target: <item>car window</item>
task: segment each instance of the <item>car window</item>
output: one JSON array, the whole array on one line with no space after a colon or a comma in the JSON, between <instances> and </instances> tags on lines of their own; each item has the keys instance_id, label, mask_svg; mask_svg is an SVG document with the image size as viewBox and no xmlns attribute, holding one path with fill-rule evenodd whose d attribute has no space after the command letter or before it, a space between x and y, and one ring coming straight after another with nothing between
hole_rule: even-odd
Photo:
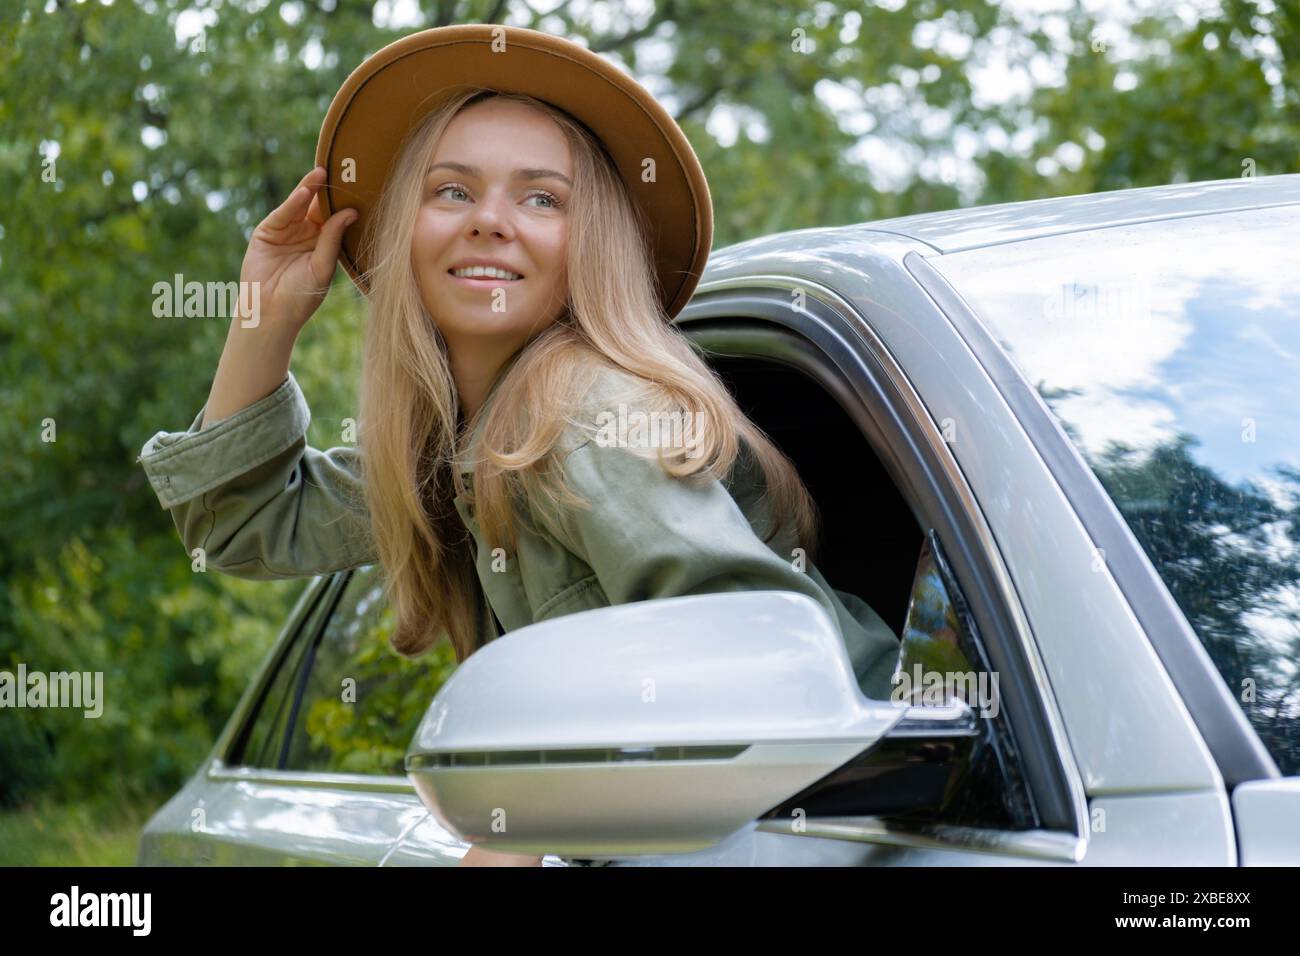
<instances>
[{"instance_id":1,"label":"car window","mask_svg":"<svg viewBox=\"0 0 1300 956\"><path fill-rule=\"evenodd\" d=\"M912 815L927 823L1019 829L1034 825L1034 811L1006 714L1002 709L998 676L990 672L973 618L942 556L937 535L922 529L897 484L870 443L832 394L808 374L748 357L728 356L714 363L743 409L795 464L821 515L822 536L815 563L853 615L863 622L877 615L901 641L895 675L905 672L916 685L910 700L919 705L944 703L949 689L987 716L979 721L981 732L942 811ZM819 808L834 816L850 810L863 776L849 765L842 774L831 774L820 793L800 794L798 804L813 815ZM940 694L935 695L932 674L937 675Z\"/></svg>"},{"instance_id":2,"label":"car window","mask_svg":"<svg viewBox=\"0 0 1300 956\"><path fill-rule=\"evenodd\" d=\"M1300 273L1294 267L1300 206L1292 205L1052 237L930 259L965 298L1039 394L1106 490L1284 775L1300 774L1300 470L1300 405L1294 400L1300 375Z\"/></svg>"},{"instance_id":3,"label":"car window","mask_svg":"<svg viewBox=\"0 0 1300 956\"><path fill-rule=\"evenodd\" d=\"M806 372L755 358L728 356L712 362L744 411L794 464L821 515L819 543L811 560L856 618L867 620L857 603L864 602L896 636L901 632L915 558L924 536L907 503L882 462L856 424L831 393Z\"/></svg>"},{"instance_id":4,"label":"car window","mask_svg":"<svg viewBox=\"0 0 1300 956\"><path fill-rule=\"evenodd\" d=\"M893 699L919 706L940 706L955 698L964 701L976 715L981 733L946 803L937 813L926 812L927 821L954 825L1016 828L1032 824L1033 814L1030 797L1019 770L1018 752L1002 702L1000 674L990 668L978 629L943 554L937 535L930 531L919 556L901 642L899 662L893 678Z\"/></svg>"},{"instance_id":5,"label":"car window","mask_svg":"<svg viewBox=\"0 0 1300 956\"><path fill-rule=\"evenodd\" d=\"M286 756L279 766L283 769L340 773L404 775L403 758L429 703L456 667L451 645L444 640L422 656L411 660L396 653L389 642L395 618L385 595L379 565L370 565L354 571L308 658L299 684L294 689Z\"/></svg>"},{"instance_id":6,"label":"car window","mask_svg":"<svg viewBox=\"0 0 1300 956\"><path fill-rule=\"evenodd\" d=\"M947 563L936 534L930 530L920 552L894 677L892 699L918 708L941 707L955 699L966 701L975 718L976 735L918 737L900 734L887 737L764 814L762 819L789 820L794 815L813 817L875 816L903 825L943 825L988 829L1025 830L1041 824L1022 771L1022 764L1002 700L999 675L989 667L978 628Z\"/></svg>"},{"instance_id":7,"label":"car window","mask_svg":"<svg viewBox=\"0 0 1300 956\"><path fill-rule=\"evenodd\" d=\"M319 588L313 604L298 626L289 646L275 665L275 670L228 758L233 765L276 768L283 758L284 744L293 701L293 690L316 635L333 602L331 594L332 578L319 580L310 586Z\"/></svg>"}]
</instances>

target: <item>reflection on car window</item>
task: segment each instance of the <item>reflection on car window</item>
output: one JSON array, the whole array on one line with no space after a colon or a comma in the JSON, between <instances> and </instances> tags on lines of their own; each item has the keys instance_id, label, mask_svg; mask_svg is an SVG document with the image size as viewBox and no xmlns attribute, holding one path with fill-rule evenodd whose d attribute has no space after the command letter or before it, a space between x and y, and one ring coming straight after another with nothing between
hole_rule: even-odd
<instances>
[{"instance_id":1,"label":"reflection on car window","mask_svg":"<svg viewBox=\"0 0 1300 956\"><path fill-rule=\"evenodd\" d=\"M919 555L893 683L892 699L918 706L940 706L954 698L964 701L979 719L980 734L948 800L931 822L968 826L1025 829L1037 824L1032 798L1020 770L1019 751L1001 703L1000 675L989 667L976 624L945 559L936 534L930 530Z\"/></svg>"},{"instance_id":2,"label":"reflection on car window","mask_svg":"<svg viewBox=\"0 0 1300 956\"><path fill-rule=\"evenodd\" d=\"M1300 401L1300 272L1295 268L1300 206L1295 205L1050 237L933 260L966 298L1037 390L1112 498L1284 775L1300 775Z\"/></svg>"},{"instance_id":3,"label":"reflection on car window","mask_svg":"<svg viewBox=\"0 0 1300 956\"><path fill-rule=\"evenodd\" d=\"M443 640L425 654L413 660L398 655L389 643L394 618L391 606L385 599L378 564L355 571L320 637L290 739L286 768L324 772L404 775L403 757L429 704L456 666L449 642Z\"/></svg>"},{"instance_id":4,"label":"reflection on car window","mask_svg":"<svg viewBox=\"0 0 1300 956\"><path fill-rule=\"evenodd\" d=\"M959 645L959 625L955 606L949 597L933 557L928 539L923 546L917 568L901 643L899 664L895 678L895 698L916 705L941 705L953 696L965 700L973 709L979 706L977 696L967 692L970 682L946 675L975 675L978 684L978 673Z\"/></svg>"}]
</instances>

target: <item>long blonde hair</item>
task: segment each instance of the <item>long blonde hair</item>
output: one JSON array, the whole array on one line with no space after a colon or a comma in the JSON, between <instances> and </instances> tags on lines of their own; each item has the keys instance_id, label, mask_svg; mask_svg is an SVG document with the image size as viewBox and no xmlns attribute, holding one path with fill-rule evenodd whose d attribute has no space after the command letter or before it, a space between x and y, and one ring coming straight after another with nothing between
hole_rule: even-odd
<instances>
[{"instance_id":1,"label":"long blonde hair","mask_svg":"<svg viewBox=\"0 0 1300 956\"><path fill-rule=\"evenodd\" d=\"M391 644L403 656L418 656L447 635L460 662L478 647L485 601L475 567L474 544L454 508L453 496L467 493L455 462L470 423L460 422L458 397L443 338L420 298L410 252L426 171L446 126L458 112L492 95L527 104L551 117L567 139L574 167L567 251L568 296L562 316L523 346L501 373L484 419L471 495L485 540L514 553L516 507L533 495L568 508L582 506L554 466L560 438L603 369L620 369L638 381L638 406L703 413L691 456L659 457L666 472L680 478L729 475L744 438L762 469L776 522L764 540L769 541L791 517L801 545L811 554L817 538L817 511L792 464L743 413L721 381L668 318L658 293L647 227L599 139L569 114L530 96L469 86L445 99L413 127L399 151L361 243L368 259L369 313L362 368L359 443L372 534L396 618Z\"/></svg>"}]
</instances>

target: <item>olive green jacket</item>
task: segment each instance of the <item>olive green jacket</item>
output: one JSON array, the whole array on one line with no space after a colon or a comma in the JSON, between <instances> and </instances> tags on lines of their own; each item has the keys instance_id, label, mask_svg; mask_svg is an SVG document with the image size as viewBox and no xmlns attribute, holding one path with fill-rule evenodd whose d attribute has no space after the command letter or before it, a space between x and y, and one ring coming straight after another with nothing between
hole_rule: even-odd
<instances>
[{"instance_id":1,"label":"olive green jacket","mask_svg":"<svg viewBox=\"0 0 1300 956\"><path fill-rule=\"evenodd\" d=\"M768 529L760 468L743 452L727 481L690 482L667 475L652 455L598 439L590 427L567 429L560 445L565 483L592 506L542 514L532 507L532 521L516 521L517 551L507 560L485 544L471 504L458 495L454 504L477 546L477 575L488 605L506 632L540 621L598 607L681 595L751 590L789 590L813 597L838 625L861 688L871 697L887 699L899 648L898 638L869 606L854 594L833 590L811 562L796 562L794 529L788 526L768 544L760 538ZM262 580L313 576L377 562L361 492L358 449L349 445L321 451L306 444L310 410L291 372L274 392L233 415L199 430L202 408L187 431L156 433L138 456L162 507L169 510L188 553L201 548L206 567L239 577ZM595 422L609 392L600 385L591 392L587 422ZM490 613L480 615L480 643L499 637ZM621 373L608 373L600 381L614 389L623 383ZM475 449L485 415L481 412L467 448ZM468 480L475 464L468 454L460 463Z\"/></svg>"}]
</instances>

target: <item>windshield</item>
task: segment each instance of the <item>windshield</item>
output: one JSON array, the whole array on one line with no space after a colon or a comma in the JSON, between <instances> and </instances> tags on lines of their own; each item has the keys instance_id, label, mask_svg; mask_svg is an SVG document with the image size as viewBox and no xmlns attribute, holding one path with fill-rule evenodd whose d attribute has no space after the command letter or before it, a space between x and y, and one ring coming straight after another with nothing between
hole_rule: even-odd
<instances>
[{"instance_id":1,"label":"windshield","mask_svg":"<svg viewBox=\"0 0 1300 956\"><path fill-rule=\"evenodd\" d=\"M1300 206L1289 206L1112 228L1004 245L929 259L965 298L1051 409L1112 498L1285 775L1300 775L1300 432Z\"/></svg>"}]
</instances>

